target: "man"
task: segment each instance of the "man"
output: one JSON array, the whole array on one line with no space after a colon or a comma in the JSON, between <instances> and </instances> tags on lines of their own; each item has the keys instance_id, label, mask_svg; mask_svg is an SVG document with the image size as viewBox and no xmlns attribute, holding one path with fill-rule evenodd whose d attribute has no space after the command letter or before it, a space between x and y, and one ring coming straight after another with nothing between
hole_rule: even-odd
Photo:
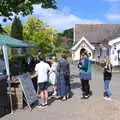
<instances>
[{"instance_id":1,"label":"man","mask_svg":"<svg viewBox=\"0 0 120 120\"><path fill-rule=\"evenodd\" d=\"M38 81L36 82L38 82L38 86L40 91L41 104L40 107L44 107L47 106L48 92L47 93L48 81L48 73L50 69L50 68L49 64L44 62L45 59L44 58L41 54L39 58L40 60L40 62L36 64L35 69L36 72L38 77Z\"/></svg>"}]
</instances>

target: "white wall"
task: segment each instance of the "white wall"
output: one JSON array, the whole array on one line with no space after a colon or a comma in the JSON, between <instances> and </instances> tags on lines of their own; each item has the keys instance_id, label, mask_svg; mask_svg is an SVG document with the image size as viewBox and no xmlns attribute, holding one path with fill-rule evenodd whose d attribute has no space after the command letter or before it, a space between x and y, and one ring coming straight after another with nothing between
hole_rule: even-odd
<instances>
[{"instance_id":1,"label":"white wall","mask_svg":"<svg viewBox=\"0 0 120 120\"><path fill-rule=\"evenodd\" d=\"M114 49L114 45L111 46L110 55L110 60L113 66L115 66L120 65L120 62L118 60L118 50L120 50L120 42L116 44L116 49Z\"/></svg>"},{"instance_id":2,"label":"white wall","mask_svg":"<svg viewBox=\"0 0 120 120\"><path fill-rule=\"evenodd\" d=\"M80 50L83 48L85 48L88 53L91 53L91 57L93 57L93 55L92 51L88 45L84 42L82 42L77 50L72 52L72 59L75 60L79 60L80 58Z\"/></svg>"}]
</instances>

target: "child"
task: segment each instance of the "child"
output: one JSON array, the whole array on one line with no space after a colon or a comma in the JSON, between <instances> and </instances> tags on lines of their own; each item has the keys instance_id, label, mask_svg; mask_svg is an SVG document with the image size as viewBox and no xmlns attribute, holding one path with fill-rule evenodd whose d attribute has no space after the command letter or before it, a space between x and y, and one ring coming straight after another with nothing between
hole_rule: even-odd
<instances>
[{"instance_id":1,"label":"child","mask_svg":"<svg viewBox=\"0 0 120 120\"><path fill-rule=\"evenodd\" d=\"M111 98L111 94L112 96L110 89L109 90L109 85L111 80L112 74L112 66L109 60L105 60L104 65L104 99L107 100L111 101L112 99Z\"/></svg>"}]
</instances>

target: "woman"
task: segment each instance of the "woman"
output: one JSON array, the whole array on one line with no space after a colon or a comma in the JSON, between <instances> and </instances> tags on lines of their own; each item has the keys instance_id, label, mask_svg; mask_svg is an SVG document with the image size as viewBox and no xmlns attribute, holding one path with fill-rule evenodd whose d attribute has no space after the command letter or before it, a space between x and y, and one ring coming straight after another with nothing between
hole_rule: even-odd
<instances>
[{"instance_id":1,"label":"woman","mask_svg":"<svg viewBox=\"0 0 120 120\"><path fill-rule=\"evenodd\" d=\"M112 98L111 100L111 95L112 95L110 90L109 87L112 75L112 66L109 60L105 60L104 65L104 99L106 100L110 100L111 102Z\"/></svg>"},{"instance_id":2,"label":"woman","mask_svg":"<svg viewBox=\"0 0 120 120\"><path fill-rule=\"evenodd\" d=\"M57 97L58 95L61 99L62 97L62 100L67 100L67 99L69 96L71 91L70 84L70 73L69 64L67 60L66 61L66 56L63 54L61 57L63 58L58 62L57 69Z\"/></svg>"},{"instance_id":3,"label":"woman","mask_svg":"<svg viewBox=\"0 0 120 120\"><path fill-rule=\"evenodd\" d=\"M82 90L82 97L80 98L84 99L88 99L91 94L89 80L91 80L91 62L88 58L88 57L87 53L83 53L81 57L82 59L80 63L79 64L80 71L80 75Z\"/></svg>"},{"instance_id":4,"label":"woman","mask_svg":"<svg viewBox=\"0 0 120 120\"><path fill-rule=\"evenodd\" d=\"M49 77L50 83L52 84L53 88L53 96L57 95L56 94L56 79L57 81L56 76L56 71L57 63L55 58L53 58L51 67Z\"/></svg>"}]
</instances>

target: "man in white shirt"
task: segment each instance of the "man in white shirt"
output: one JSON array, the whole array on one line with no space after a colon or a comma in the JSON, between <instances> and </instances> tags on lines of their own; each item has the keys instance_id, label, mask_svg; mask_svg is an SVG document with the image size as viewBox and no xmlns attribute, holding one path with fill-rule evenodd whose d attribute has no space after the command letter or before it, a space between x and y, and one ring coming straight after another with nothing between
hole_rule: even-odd
<instances>
[{"instance_id":1,"label":"man in white shirt","mask_svg":"<svg viewBox=\"0 0 120 120\"><path fill-rule=\"evenodd\" d=\"M47 90L48 84L48 73L50 69L50 67L48 63L44 62L44 58L45 57L41 56L39 57L40 61L37 65L36 63L35 70L36 71L38 78L38 82L37 80L40 92L41 102L42 102L41 105L43 107L47 105L48 94Z\"/></svg>"}]
</instances>

